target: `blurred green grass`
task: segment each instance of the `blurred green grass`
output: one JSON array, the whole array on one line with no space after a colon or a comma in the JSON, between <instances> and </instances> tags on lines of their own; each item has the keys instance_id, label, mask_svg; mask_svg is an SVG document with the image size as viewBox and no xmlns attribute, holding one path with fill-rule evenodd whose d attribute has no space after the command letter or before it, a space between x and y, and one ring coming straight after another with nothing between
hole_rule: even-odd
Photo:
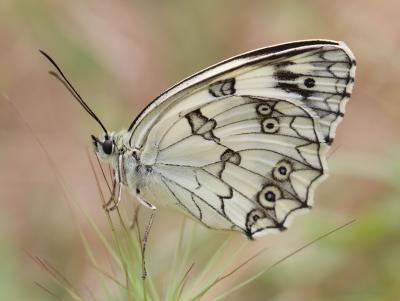
<instances>
[{"instance_id":1,"label":"blurred green grass","mask_svg":"<svg viewBox=\"0 0 400 301\"><path fill-rule=\"evenodd\" d=\"M268 237L248 246L247 255L266 245L269 251L260 260L207 294L204 300L210 300L294 248L336 226L354 218L356 223L291 258L247 287L231 296L228 300L397 300L400 295L399 250L400 153L399 148L400 113L398 77L400 66L398 62L400 25L395 13L400 9L398 2L389 0L381 4L371 1L279 1L208 1L194 2L116 1L110 2L88 1L51 1L5 0L0 3L0 87L1 91L0 118L0 188L2 193L0 219L0 296L2 300L54 300L35 285L34 281L43 283L64 300L69 300L67 295L29 259L24 250L48 260L82 291L88 300L104 300L96 271L91 268L80 237L78 224L97 254L100 263L112 271L105 253L85 218L75 212L76 222L71 219L71 208L67 205L40 149L3 98L8 97L20 109L23 116L41 138L82 206L93 218L107 237L111 237L96 191L85 153L89 134L98 132L96 125L79 109L65 90L46 74L49 66L38 55L37 49L44 49L50 52L64 68L81 92L108 126L117 130L128 125L134 116L154 97L169 85L198 70L234 54L279 42L317 37L344 40L353 50L358 60L356 84L344 121L339 128L334 147L340 146L329 160L331 175L317 190L315 209L309 214L296 220L290 230L281 236ZM179 215L163 211L157 218L149 249L149 269L160 286L164 284L179 228ZM200 266L224 239L226 234L199 229L194 242L196 258ZM133 207L127 204L127 219ZM239 245L242 241L240 237L235 237Z\"/></svg>"}]
</instances>

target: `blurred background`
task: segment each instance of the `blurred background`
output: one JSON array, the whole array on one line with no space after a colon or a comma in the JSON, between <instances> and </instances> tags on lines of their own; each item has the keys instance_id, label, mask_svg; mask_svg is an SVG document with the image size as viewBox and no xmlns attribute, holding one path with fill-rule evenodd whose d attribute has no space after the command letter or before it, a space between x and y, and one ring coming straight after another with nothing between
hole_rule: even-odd
<instances>
[{"instance_id":1,"label":"blurred background","mask_svg":"<svg viewBox=\"0 0 400 301\"><path fill-rule=\"evenodd\" d=\"M307 215L299 217L285 234L268 237L247 245L241 256L243 260L264 246L268 249L262 259L239 272L205 296L202 300L212 300L214 296L269 265L282 256L335 227L356 218L355 223L286 260L251 284L231 295L228 300L400 300L400 84L400 22L398 17L400 2L395 0L375 1L358 0L352 1L241 1L237 0L203 1L121 1L1 0L0 7L0 300L55 300L34 283L41 283L57 294L61 300L70 300L66 293L31 259L29 254L45 258L81 291L86 300L104 300L95 270L90 266L79 231L83 231L92 245L101 245L78 205L94 220L105 236L110 237L110 232L88 160L89 135L101 133L98 126L79 106L64 87L47 73L52 68L37 50L43 49L52 55L108 128L118 130L126 128L137 114L155 97L171 85L197 71L228 57L257 48L293 40L320 38L345 41L357 57L356 82L352 98L347 107L346 117L339 127L329 162L330 177L317 188L315 209ZM162 279L174 250L174 242L182 219L178 213L163 211L157 215L149 245L149 272ZM199 250L206 258L212 244L219 245L226 234L199 229ZM74 201L68 201L42 148L31 133L37 136L53 161ZM99 247L97 257L107 265L107 258L102 256L105 252ZM233 239L239 244L246 239L236 234ZM134 214L127 205L127 216Z\"/></svg>"}]
</instances>

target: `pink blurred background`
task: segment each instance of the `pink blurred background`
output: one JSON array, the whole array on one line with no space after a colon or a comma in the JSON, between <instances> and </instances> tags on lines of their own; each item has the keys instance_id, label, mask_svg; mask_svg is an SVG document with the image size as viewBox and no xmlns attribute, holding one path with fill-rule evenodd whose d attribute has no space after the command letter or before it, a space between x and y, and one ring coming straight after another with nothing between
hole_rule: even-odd
<instances>
[{"instance_id":1,"label":"pink blurred background","mask_svg":"<svg viewBox=\"0 0 400 301\"><path fill-rule=\"evenodd\" d=\"M357 57L356 82L352 99L347 106L346 116L338 130L334 146L335 151L329 160L331 175L317 190L315 211L296 220L291 230L281 236L267 237L249 247L249 253L264 245L271 249L271 257L311 239L330 227L357 218L356 223L333 238L298 255L234 296L230 300L294 300L397 300L400 295L400 238L398 231L400 224L400 103L399 99L400 41L399 1L234 1L94 1L39 1L3 0L0 4L0 206L0 297L4 300L54 300L34 285L34 281L45 283L59 293L62 299L69 300L27 255L25 251L46 258L72 281L84 290L88 287L102 300L93 269L89 268L77 225L91 237L91 230L82 214L66 200L46 157L25 123L32 129L54 161L75 201L91 215L105 233L109 232L86 153L90 145L89 134L101 134L99 127L79 106L63 86L47 74L51 67L39 54L38 49L43 49L54 57L93 109L109 128L117 130L127 127L135 116L155 97L175 82L207 66L234 55L257 48L288 41L312 38L321 38L345 41ZM163 212L157 218L150 246L155 253L160 246L170 246L169 239L178 231L180 218L177 213ZM150 270L167 269L162 264L174 250L172 245L156 265L149 262ZM258 268L254 266L233 278L239 281ZM230 286L233 281L221 286L220 291ZM225 235L211 233L212 239ZM212 292L203 300L212 300Z\"/></svg>"}]
</instances>

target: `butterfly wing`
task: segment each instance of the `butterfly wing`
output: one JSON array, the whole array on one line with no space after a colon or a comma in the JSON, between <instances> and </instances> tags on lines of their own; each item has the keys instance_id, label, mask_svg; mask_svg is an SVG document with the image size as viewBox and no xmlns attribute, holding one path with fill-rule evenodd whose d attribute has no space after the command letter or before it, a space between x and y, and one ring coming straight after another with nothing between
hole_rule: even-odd
<instances>
[{"instance_id":1,"label":"butterfly wing","mask_svg":"<svg viewBox=\"0 0 400 301\"><path fill-rule=\"evenodd\" d=\"M337 125L343 117L345 105L350 96L354 80L355 62L353 55L343 43L330 41L312 40L279 45L254 51L223 62L201 72L173 87L155 100L130 126L131 146L141 151L140 158L141 164L153 167L151 177L141 191L150 202L158 200L175 204L210 228L241 231L251 238L279 229L285 229L292 214L311 207L315 187L327 172L325 160L327 147L332 143Z\"/></svg>"}]
</instances>

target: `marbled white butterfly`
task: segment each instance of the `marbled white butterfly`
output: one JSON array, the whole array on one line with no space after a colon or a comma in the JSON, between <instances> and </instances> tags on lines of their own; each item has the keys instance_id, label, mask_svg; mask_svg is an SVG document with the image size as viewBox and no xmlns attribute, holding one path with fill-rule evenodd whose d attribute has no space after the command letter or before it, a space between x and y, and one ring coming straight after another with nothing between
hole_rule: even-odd
<instances>
[{"instance_id":1,"label":"marbled white butterfly","mask_svg":"<svg viewBox=\"0 0 400 301\"><path fill-rule=\"evenodd\" d=\"M336 127L344 116L345 106L351 94L354 81L356 62L352 53L344 43L327 40L304 40L255 50L229 59L203 70L173 86L150 103L131 124L128 129L117 132L109 132L76 91L53 60L42 52L56 67L61 76L54 73L69 89L84 108L103 128L104 134L99 138L91 136L98 157L110 164L113 170L114 191L118 196L116 202L112 197L108 205L110 210L118 204L122 186L127 186L130 192L145 206L154 210L159 205L170 205L175 206L207 227L241 232L251 239L273 231L286 229L289 221L294 214L312 207L314 190L327 173L326 154L335 136Z\"/></svg>"}]
</instances>

